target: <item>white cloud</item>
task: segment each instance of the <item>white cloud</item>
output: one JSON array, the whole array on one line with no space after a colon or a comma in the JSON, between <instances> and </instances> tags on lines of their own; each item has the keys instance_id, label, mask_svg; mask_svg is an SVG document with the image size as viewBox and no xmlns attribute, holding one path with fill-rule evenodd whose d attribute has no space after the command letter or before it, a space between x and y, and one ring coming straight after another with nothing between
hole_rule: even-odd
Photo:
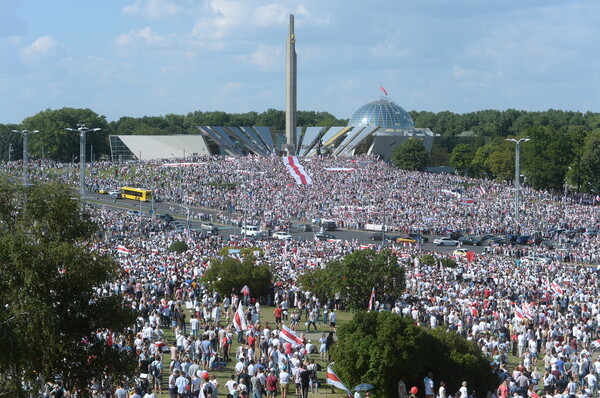
<instances>
[{"instance_id":1,"label":"white cloud","mask_svg":"<svg viewBox=\"0 0 600 398\"><path fill-rule=\"evenodd\" d=\"M150 19L166 19L184 14L192 4L187 1L159 0L136 0L134 3L123 8L122 13L127 16L139 16Z\"/></svg>"},{"instance_id":2,"label":"white cloud","mask_svg":"<svg viewBox=\"0 0 600 398\"><path fill-rule=\"evenodd\" d=\"M165 48L173 45L175 35L169 35L167 36L159 34L149 27L145 27L141 29L132 30L127 33L121 34L115 41L118 47L126 49L155 48Z\"/></svg>"},{"instance_id":3,"label":"white cloud","mask_svg":"<svg viewBox=\"0 0 600 398\"><path fill-rule=\"evenodd\" d=\"M253 52L250 56L250 60L252 64L257 65L261 71L273 71L277 70L282 67L282 52L283 52L281 47L259 44L257 50Z\"/></svg>"},{"instance_id":4,"label":"white cloud","mask_svg":"<svg viewBox=\"0 0 600 398\"><path fill-rule=\"evenodd\" d=\"M248 6L248 2L244 1L214 0L209 2L209 16L200 18L192 29L192 34L195 38L202 39L222 39L229 35L233 30L237 30L242 35L246 34L249 22L248 16L251 15L251 7Z\"/></svg>"},{"instance_id":5,"label":"white cloud","mask_svg":"<svg viewBox=\"0 0 600 398\"><path fill-rule=\"evenodd\" d=\"M282 25L286 24L289 19L289 11L286 7L281 4L277 3L271 4L257 7L254 11L254 17L256 21L259 26L265 26Z\"/></svg>"},{"instance_id":6,"label":"white cloud","mask_svg":"<svg viewBox=\"0 0 600 398\"><path fill-rule=\"evenodd\" d=\"M28 66L33 67L41 66L46 64L48 60L56 57L66 50L66 46L62 43L49 36L43 36L34 41L32 44L20 50L19 55L20 61Z\"/></svg>"}]
</instances>

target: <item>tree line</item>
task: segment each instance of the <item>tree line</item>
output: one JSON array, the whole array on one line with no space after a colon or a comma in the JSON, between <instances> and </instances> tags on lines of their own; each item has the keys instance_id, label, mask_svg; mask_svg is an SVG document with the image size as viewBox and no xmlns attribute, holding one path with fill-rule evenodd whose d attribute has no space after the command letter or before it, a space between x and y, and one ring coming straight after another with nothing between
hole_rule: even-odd
<instances>
[{"instance_id":1,"label":"tree line","mask_svg":"<svg viewBox=\"0 0 600 398\"><path fill-rule=\"evenodd\" d=\"M530 141L522 144L521 161L524 183L540 189L561 190L567 185L578 192L599 192L600 185L600 113L551 110L535 112L510 109L504 111L486 110L462 114L444 112L409 111L416 127L430 128L436 135L431 152L424 153L411 142L397 148L394 163L404 169L422 170L427 166L451 166L459 173L471 176L511 181L514 177L515 144L505 140L510 137L529 137ZM285 127L285 111L270 109L264 112L228 113L220 111L194 111L185 115L169 114L163 116L125 117L109 122L102 116L89 109L64 108L56 110L47 109L25 119L18 125L0 125L3 134L0 143L0 160L19 160L22 156L22 140L20 134L11 131L24 129L41 131L29 137L29 152L31 157L52 159L66 162L79 160L79 136L64 129L83 123L89 127L103 129L87 136L88 153L97 159L110 154L108 135L149 135L198 134L197 126L270 126L277 134L283 134ZM298 111L298 126L321 126L326 127L347 125L348 119L338 119L328 112ZM398 154L407 151L407 160L399 161Z\"/></svg>"}]
</instances>

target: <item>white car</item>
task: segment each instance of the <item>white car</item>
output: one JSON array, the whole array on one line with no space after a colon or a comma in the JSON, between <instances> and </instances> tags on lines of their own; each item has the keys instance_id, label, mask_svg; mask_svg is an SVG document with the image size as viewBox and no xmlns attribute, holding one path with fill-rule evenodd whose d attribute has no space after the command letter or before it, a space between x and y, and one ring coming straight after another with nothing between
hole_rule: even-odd
<instances>
[{"instance_id":1,"label":"white car","mask_svg":"<svg viewBox=\"0 0 600 398\"><path fill-rule=\"evenodd\" d=\"M459 242L456 240L452 239L449 237L444 237L436 239L432 242L438 246L458 246Z\"/></svg>"},{"instance_id":2,"label":"white car","mask_svg":"<svg viewBox=\"0 0 600 398\"><path fill-rule=\"evenodd\" d=\"M292 235L291 235L288 233L283 231L279 231L277 232L276 232L272 235L274 239L276 239L285 240L292 239Z\"/></svg>"},{"instance_id":3,"label":"white car","mask_svg":"<svg viewBox=\"0 0 600 398\"><path fill-rule=\"evenodd\" d=\"M542 264L550 264L552 260L548 257L534 254L534 255L522 257L520 260L524 263L533 263L533 264L537 263Z\"/></svg>"},{"instance_id":4,"label":"white car","mask_svg":"<svg viewBox=\"0 0 600 398\"><path fill-rule=\"evenodd\" d=\"M455 249L453 253L454 256L464 256L466 257L469 250L467 249Z\"/></svg>"},{"instance_id":5,"label":"white car","mask_svg":"<svg viewBox=\"0 0 600 398\"><path fill-rule=\"evenodd\" d=\"M241 228L241 234L244 236L254 237L262 235L259 226L247 225L246 225Z\"/></svg>"}]
</instances>

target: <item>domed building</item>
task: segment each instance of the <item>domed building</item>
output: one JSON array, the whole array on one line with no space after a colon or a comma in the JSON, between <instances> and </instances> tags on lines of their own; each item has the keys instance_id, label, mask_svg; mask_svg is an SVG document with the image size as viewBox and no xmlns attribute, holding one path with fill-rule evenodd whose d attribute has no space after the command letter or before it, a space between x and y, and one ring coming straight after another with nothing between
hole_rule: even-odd
<instances>
[{"instance_id":1,"label":"domed building","mask_svg":"<svg viewBox=\"0 0 600 398\"><path fill-rule=\"evenodd\" d=\"M381 99L365 104L355 111L349 121L348 126L356 127L367 126L379 126L381 131L391 132L408 131L414 130L414 124L410 115L401 107L387 98L381 98Z\"/></svg>"},{"instance_id":2,"label":"domed building","mask_svg":"<svg viewBox=\"0 0 600 398\"><path fill-rule=\"evenodd\" d=\"M428 128L415 128L413 121L408 112L387 97L383 97L377 100L367 103L356 110L345 127L332 127L325 132L317 128L308 128L299 143L299 152L301 156L310 156L320 153L329 153L335 156L350 156L363 153L378 154L384 161L389 161L393 148L411 138L417 138L422 140L426 149L430 152L433 142L434 134Z\"/></svg>"}]
</instances>

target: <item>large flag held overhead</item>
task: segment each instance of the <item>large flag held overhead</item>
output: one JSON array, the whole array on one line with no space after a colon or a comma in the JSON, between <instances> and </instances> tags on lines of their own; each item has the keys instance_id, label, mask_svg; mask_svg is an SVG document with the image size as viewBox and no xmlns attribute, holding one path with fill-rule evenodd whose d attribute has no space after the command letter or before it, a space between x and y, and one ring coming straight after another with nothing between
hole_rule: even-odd
<instances>
[{"instance_id":1,"label":"large flag held overhead","mask_svg":"<svg viewBox=\"0 0 600 398\"><path fill-rule=\"evenodd\" d=\"M126 247L122 245L118 245L117 247L117 251L120 253L125 254L130 254L130 250Z\"/></svg>"},{"instance_id":2,"label":"large flag held overhead","mask_svg":"<svg viewBox=\"0 0 600 398\"><path fill-rule=\"evenodd\" d=\"M303 166L299 162L297 156L283 156L283 162L289 172L295 180L297 185L309 185L313 183L310 177L305 171Z\"/></svg>"},{"instance_id":3,"label":"large flag held overhead","mask_svg":"<svg viewBox=\"0 0 600 398\"><path fill-rule=\"evenodd\" d=\"M296 333L284 325L282 323L282 328L280 334L279 333L279 338L288 342L292 344L292 346L301 346L305 345L303 339L299 337Z\"/></svg>"},{"instance_id":4,"label":"large flag held overhead","mask_svg":"<svg viewBox=\"0 0 600 398\"><path fill-rule=\"evenodd\" d=\"M370 297L368 307L368 311L372 311L374 302L375 294L374 286L373 288Z\"/></svg>"},{"instance_id":5,"label":"large flag held overhead","mask_svg":"<svg viewBox=\"0 0 600 398\"><path fill-rule=\"evenodd\" d=\"M238 332L242 331L247 329L247 326L242 304L240 300L238 307L238 308L235 313L233 318L233 322L234 326Z\"/></svg>"},{"instance_id":6,"label":"large flag held overhead","mask_svg":"<svg viewBox=\"0 0 600 398\"><path fill-rule=\"evenodd\" d=\"M331 385L339 389L347 392L348 396L352 396L351 392L348 389L341 381L334 372L330 366L327 367L326 384Z\"/></svg>"}]
</instances>

